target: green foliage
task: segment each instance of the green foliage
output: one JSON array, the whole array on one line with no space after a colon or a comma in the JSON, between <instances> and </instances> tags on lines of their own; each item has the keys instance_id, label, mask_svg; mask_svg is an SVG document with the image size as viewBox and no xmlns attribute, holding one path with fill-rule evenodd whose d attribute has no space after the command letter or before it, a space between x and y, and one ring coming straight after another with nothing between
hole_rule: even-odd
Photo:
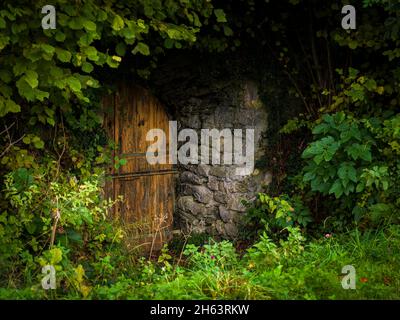
<instances>
[{"instance_id":1,"label":"green foliage","mask_svg":"<svg viewBox=\"0 0 400 320\"><path fill-rule=\"evenodd\" d=\"M376 212L375 208L384 208L397 211L398 205L397 199L398 191L392 188L392 183L398 180L398 160L393 156L396 152L396 138L393 140L393 135L382 135L382 132L388 132L387 124L391 125L398 116L383 121L378 118L371 118L357 119L342 112L331 115L324 115L321 122L313 128L313 141L304 151L302 157L307 160L303 173L303 181L310 185L312 191L327 195L334 195L336 201L340 201L339 207L344 211L349 209L355 219L359 221L362 216L368 217L371 212Z\"/></svg>"},{"instance_id":2,"label":"green foliage","mask_svg":"<svg viewBox=\"0 0 400 320\"><path fill-rule=\"evenodd\" d=\"M383 299L398 299L400 286L398 269L400 234L399 226L389 226L374 232L361 232L356 229L340 236L332 235L328 237L321 235L316 239L307 242L298 228L287 227L288 236L275 243L266 232L259 239L241 258L229 242L213 242L205 246L187 246L185 250L186 260L183 265L176 265L168 249L164 247L158 259L153 260L142 258L123 272L111 282L97 283L92 286L90 280L84 274L82 266L73 268L70 274L72 284L76 289L68 290L67 297L76 298L75 292L92 299ZM342 267L350 264L356 268L356 290L344 290L341 285L342 277L341 273ZM23 298L43 298L42 291L30 290L0 289L0 295L4 298L14 297ZM46 253L46 262L51 261L61 267L64 255L59 249ZM107 269L108 262L101 263ZM111 277L103 273L103 279Z\"/></svg>"},{"instance_id":3,"label":"green foliage","mask_svg":"<svg viewBox=\"0 0 400 320\"><path fill-rule=\"evenodd\" d=\"M299 97L303 97L304 111L285 125L281 133L293 136L309 128L312 134L306 147L303 151L304 167L295 177L289 177L290 187L307 199L307 203L314 202L313 215L324 222L324 228L334 225L342 230L354 221L364 227L373 227L385 223L397 223L399 209L397 181L399 180L398 143L398 91L399 70L396 61L398 48L398 8L389 1L363 1L364 8L357 17L357 32L346 32L337 25L326 24L314 33L316 43L326 42L327 46L319 52L312 48L313 56L311 60L306 57L307 65L311 65L310 76L298 73L300 66L289 63L284 66ZM320 15L316 20L330 16L331 11L341 7L334 4L328 9L319 11ZM323 73L319 65L324 54L328 55L327 72ZM298 61L300 55L286 51L283 54L286 60ZM331 55L339 52L344 53L333 60L329 60ZM364 57L374 57L374 64ZM348 66L342 58L353 61ZM301 83L313 83L309 87ZM348 52L343 51L344 46L348 48ZM281 34L289 31L284 28ZM287 36L287 41L294 39Z\"/></svg>"},{"instance_id":4,"label":"green foliage","mask_svg":"<svg viewBox=\"0 0 400 320\"><path fill-rule=\"evenodd\" d=\"M363 180L362 171L368 169L372 161L371 148L375 146L376 142L372 137L369 131L363 127L360 122L342 112L332 115L323 115L322 122L313 129L314 140L303 152L303 158L308 159L306 167L304 169L304 181L311 183L311 189L326 194L334 194L336 198L358 191L360 191Z\"/></svg>"},{"instance_id":5,"label":"green foliage","mask_svg":"<svg viewBox=\"0 0 400 320\"><path fill-rule=\"evenodd\" d=\"M106 6L103 1L87 0L77 5L64 0L60 0L53 4L57 9L57 29L42 30L41 25L42 15L38 14L44 2L27 3L4 2L0 17L0 48L1 52L0 63L0 116L32 110L28 123L34 125L38 121L44 124L54 125L56 110L61 109L63 113L70 113L72 108L80 111L95 110L97 101L91 100L91 92L100 86L99 81L95 77L95 71L105 67L116 68L128 54L149 56L151 52L153 61L168 48L174 47L179 48L192 45L196 40L196 36L203 24L202 20L208 21L213 11L217 18L217 23L226 23L226 18L222 9L214 9L211 1L169 1L165 5L158 1L138 1L134 4L119 5L116 1L108 1ZM99 45L100 41L107 44L107 50ZM44 118L43 111L47 113Z\"/></svg>"},{"instance_id":6,"label":"green foliage","mask_svg":"<svg viewBox=\"0 0 400 320\"><path fill-rule=\"evenodd\" d=\"M224 270L227 268L233 268L237 263L237 255L233 246L231 242L223 241L221 242L212 242L212 243L203 245L200 251L198 247L192 244L188 244L185 248L183 252L184 255L189 257L190 266L194 269L197 269L205 271L209 269Z\"/></svg>"},{"instance_id":7,"label":"green foliage","mask_svg":"<svg viewBox=\"0 0 400 320\"><path fill-rule=\"evenodd\" d=\"M47 3L5 0L0 11L0 115L5 126L1 131L0 262L0 298L142 299L399 299L399 283L400 139L399 89L400 69L398 64L400 23L398 5L386 0L355 1L364 8L357 11L357 32L344 31L334 18L343 4L339 1L328 4L313 0L306 7L304 1L236 1L214 6L213 1L138 1L123 3L117 1L85 0L75 3L59 0L54 3L57 9L57 29L42 30L40 8ZM255 240L245 252L237 252L232 242L218 242L196 235L174 252L164 247L155 259L129 255L121 242L123 234L116 222L107 221L107 211L113 204L101 197L104 166L112 163L117 170L128 161L110 153L117 148L101 131L100 105L102 96L111 92L109 75L120 77L124 70L146 78L168 50L182 49L215 51L234 50L241 45L273 58L273 65L286 80L277 84L275 77L269 75L275 87L281 86L284 93L277 96L275 88L265 88L268 98L285 96L299 112L282 128L276 128L278 145L271 157L280 168L276 190L258 194L254 203L249 203L244 232L247 240ZM357 268L357 290L343 290L340 285L340 269L349 263ZM43 291L40 285L41 266L53 264L57 272L57 290ZM280 103L270 112L278 118L268 122L282 124ZM291 140L291 150L285 150L283 140ZM258 12L280 12L267 16Z\"/></svg>"},{"instance_id":8,"label":"green foliage","mask_svg":"<svg viewBox=\"0 0 400 320\"><path fill-rule=\"evenodd\" d=\"M106 276L114 276L116 261L109 253L112 247L114 255L123 248L118 244L122 235L119 228L106 220L107 211L113 203L101 200L104 166L110 163L113 143L108 141L101 129L102 119L100 115L101 97L108 93L112 79L103 76L112 70L117 69L128 60L141 61L141 69L129 70L145 77L155 67L158 57L164 55L167 49L185 49L193 46L202 27L210 23L223 26L227 24L224 11L215 7L211 1L138 1L121 4L117 1L85 0L78 3L61 0L52 3L57 9L56 29L44 30L41 26L43 1L6 1L2 2L0 13L0 117L4 119L5 130L1 129L0 174L4 184L0 199L0 280L2 285L18 286L19 282L31 285L40 274L39 266L53 261L61 273L57 294L72 288L77 297L88 295L89 288L85 283L89 279L102 281ZM127 160L114 156L114 168L119 169ZM62 260L55 261L53 255L61 253ZM222 32L219 38L222 47L225 36Z\"/></svg>"},{"instance_id":9,"label":"green foliage","mask_svg":"<svg viewBox=\"0 0 400 320\"><path fill-rule=\"evenodd\" d=\"M258 193L257 200L253 203L245 203L248 208L243 227L243 236L246 238L252 238L260 231L266 230L265 228L276 231L278 233L284 229L289 227L298 226L305 228L313 220L310 212L299 197L295 197L289 198L288 196L282 195L278 197L272 197L263 193Z\"/></svg>"},{"instance_id":10,"label":"green foliage","mask_svg":"<svg viewBox=\"0 0 400 320\"><path fill-rule=\"evenodd\" d=\"M77 4L62 0L53 3L57 10L57 26L55 30L42 30L41 25L41 17L40 10L44 2L25 2L5 1L0 12L0 117L8 116L13 113L19 113L17 121L28 125L18 132L23 135L23 142L27 145L31 144L37 149L51 148L51 140L37 128L49 130L64 118L70 130L91 131L99 127L101 120L98 114L100 99L105 90L99 87L107 84L107 79L96 79L98 73L106 68L118 68L124 59L151 55L151 60L139 70L132 70L143 75L148 73L155 64L158 55L162 55L169 48L183 48L193 45L203 23L210 19L214 9L212 1L169 1L163 5L160 1L137 1L135 5L131 4L121 5L116 1L86 0ZM223 9L215 9L218 19L217 23L225 24ZM0 137L6 145L14 141L8 141L4 135ZM24 152L13 145L12 151L20 153ZM2 158L2 165L9 160ZM56 134L62 133L60 129Z\"/></svg>"},{"instance_id":11,"label":"green foliage","mask_svg":"<svg viewBox=\"0 0 400 320\"><path fill-rule=\"evenodd\" d=\"M108 250L120 242L122 235L121 230L106 220L106 211L112 204L105 200L101 200L99 196L99 183L100 179L96 176L78 183L75 177L65 178L57 182L48 182L45 174L21 168L8 174L5 179L4 196L11 206L6 210L2 211L0 223L0 233L2 282L9 271L21 268L22 273L18 276L24 278L29 283L37 283L35 287L40 288L40 267L49 264L55 266L58 276L58 286L65 289L71 286L80 295L87 296L89 288L84 284L84 268L78 263L84 255L86 260L85 265L91 266L91 260L95 261L107 258ZM54 245L48 241L54 231Z\"/></svg>"},{"instance_id":12,"label":"green foliage","mask_svg":"<svg viewBox=\"0 0 400 320\"><path fill-rule=\"evenodd\" d=\"M115 156L114 159L115 163L114 161L114 165L115 169L119 169L121 166L126 164L127 162L127 160L125 159L121 159L117 156Z\"/></svg>"}]
</instances>

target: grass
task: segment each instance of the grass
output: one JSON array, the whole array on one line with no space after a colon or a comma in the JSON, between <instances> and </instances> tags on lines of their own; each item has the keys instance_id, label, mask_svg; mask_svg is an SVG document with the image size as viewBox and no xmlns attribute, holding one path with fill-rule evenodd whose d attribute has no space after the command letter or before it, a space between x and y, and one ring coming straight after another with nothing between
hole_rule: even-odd
<instances>
[{"instance_id":1,"label":"grass","mask_svg":"<svg viewBox=\"0 0 400 320\"><path fill-rule=\"evenodd\" d=\"M260 241L243 255L237 253L232 243L226 241L214 242L200 246L190 244L186 246L181 264L176 266L178 253L173 254L164 249L157 261L142 259L134 264L126 265L125 272L103 280L105 284L85 279L90 288L88 299L400 299L400 226L394 225L378 231L369 231L361 232L356 229L340 235L333 234L328 238L323 235L319 238L306 241L298 230L292 230L288 238L277 243L272 242L267 235L261 237ZM44 298L69 299L78 299L83 297L75 290L49 293L41 289L39 284L21 289L9 288L0 289L0 296L4 299L40 299ZM341 270L344 265L353 265L356 271L356 290L344 290L341 285L342 277Z\"/></svg>"}]
</instances>

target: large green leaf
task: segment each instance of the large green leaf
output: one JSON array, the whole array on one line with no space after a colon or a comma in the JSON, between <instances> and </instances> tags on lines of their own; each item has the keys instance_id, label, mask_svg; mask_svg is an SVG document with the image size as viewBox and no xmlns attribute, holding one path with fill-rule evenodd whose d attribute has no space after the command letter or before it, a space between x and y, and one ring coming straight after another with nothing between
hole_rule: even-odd
<instances>
[{"instance_id":1,"label":"large green leaf","mask_svg":"<svg viewBox=\"0 0 400 320\"><path fill-rule=\"evenodd\" d=\"M96 23L92 22L94 21L88 20L85 19L83 22L83 24L84 28L88 31L96 31Z\"/></svg>"},{"instance_id":2,"label":"large green leaf","mask_svg":"<svg viewBox=\"0 0 400 320\"><path fill-rule=\"evenodd\" d=\"M340 197L343 193L343 188L342 184L340 180L336 180L332 186L329 191L329 194L335 194L336 199L337 198L341 198Z\"/></svg>"},{"instance_id":3,"label":"large green leaf","mask_svg":"<svg viewBox=\"0 0 400 320\"><path fill-rule=\"evenodd\" d=\"M150 51L148 45L142 42L139 42L132 51L133 54L140 53L143 55L147 55L146 56L150 54Z\"/></svg>"},{"instance_id":4,"label":"large green leaf","mask_svg":"<svg viewBox=\"0 0 400 320\"><path fill-rule=\"evenodd\" d=\"M71 76L67 78L67 83L71 89L72 90L76 92L80 91L81 89L81 82L76 78L72 76Z\"/></svg>"},{"instance_id":5,"label":"large green leaf","mask_svg":"<svg viewBox=\"0 0 400 320\"><path fill-rule=\"evenodd\" d=\"M338 176L343 180L350 180L354 182L356 182L358 181L357 176L357 172L353 165L348 163L345 163L341 165L338 170Z\"/></svg>"},{"instance_id":6,"label":"large green leaf","mask_svg":"<svg viewBox=\"0 0 400 320\"><path fill-rule=\"evenodd\" d=\"M226 16L223 10L221 9L216 9L215 8L214 13L217 19L217 22L221 22L222 23L227 22Z\"/></svg>"},{"instance_id":7,"label":"large green leaf","mask_svg":"<svg viewBox=\"0 0 400 320\"><path fill-rule=\"evenodd\" d=\"M112 28L117 31L121 30L124 26L124 21L119 15L115 15L115 16L112 23Z\"/></svg>"},{"instance_id":8,"label":"large green leaf","mask_svg":"<svg viewBox=\"0 0 400 320\"><path fill-rule=\"evenodd\" d=\"M71 60L71 56L72 56L70 52L66 50L60 48L56 48L56 54L58 58L61 62L69 62Z\"/></svg>"},{"instance_id":9,"label":"large green leaf","mask_svg":"<svg viewBox=\"0 0 400 320\"><path fill-rule=\"evenodd\" d=\"M31 70L27 70L25 73L24 80L32 87L30 88L35 88L37 87L39 82L38 81L38 73L35 71Z\"/></svg>"}]
</instances>

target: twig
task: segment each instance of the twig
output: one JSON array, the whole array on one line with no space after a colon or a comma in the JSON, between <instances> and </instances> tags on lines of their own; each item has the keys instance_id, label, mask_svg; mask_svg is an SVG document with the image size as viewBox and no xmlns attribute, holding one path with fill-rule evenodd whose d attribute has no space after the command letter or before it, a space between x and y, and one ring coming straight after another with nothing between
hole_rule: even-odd
<instances>
[{"instance_id":1,"label":"twig","mask_svg":"<svg viewBox=\"0 0 400 320\"><path fill-rule=\"evenodd\" d=\"M9 142L8 146L3 151L0 155L0 157L3 157L13 145L17 144L20 141L25 137L25 134L23 135L18 139L14 141L12 141L11 136L9 130L14 124L15 122L13 124L9 126L10 127L5 126L5 130L2 131L1 134L6 133L7 133L7 135Z\"/></svg>"},{"instance_id":2,"label":"twig","mask_svg":"<svg viewBox=\"0 0 400 320\"><path fill-rule=\"evenodd\" d=\"M61 160L65 152L66 146L66 137L64 125L62 113L61 115L61 125L63 133L63 148L60 154L56 151L59 157L57 163L57 169L56 174L54 180L55 181L57 181L58 178L61 165ZM54 145L54 142L53 143Z\"/></svg>"},{"instance_id":3,"label":"twig","mask_svg":"<svg viewBox=\"0 0 400 320\"><path fill-rule=\"evenodd\" d=\"M180 262L181 262L182 256L188 240L193 230L193 228L190 228L188 234L183 234L185 240L181 251L180 254L178 261L176 265L179 266Z\"/></svg>"},{"instance_id":4,"label":"twig","mask_svg":"<svg viewBox=\"0 0 400 320\"><path fill-rule=\"evenodd\" d=\"M4 129L1 133L0 131L0 135L4 134L6 132L10 130L8 129L11 129L15 124L15 122L13 122L10 126L6 127L8 126L5 126L5 131Z\"/></svg>"},{"instance_id":5,"label":"twig","mask_svg":"<svg viewBox=\"0 0 400 320\"><path fill-rule=\"evenodd\" d=\"M53 217L54 218L54 222L53 224L51 237L50 244L50 249L52 248L55 240L55 235L57 227L57 224L60 218L60 213L58 203L58 197L56 197L57 208L56 209L55 213Z\"/></svg>"}]
</instances>

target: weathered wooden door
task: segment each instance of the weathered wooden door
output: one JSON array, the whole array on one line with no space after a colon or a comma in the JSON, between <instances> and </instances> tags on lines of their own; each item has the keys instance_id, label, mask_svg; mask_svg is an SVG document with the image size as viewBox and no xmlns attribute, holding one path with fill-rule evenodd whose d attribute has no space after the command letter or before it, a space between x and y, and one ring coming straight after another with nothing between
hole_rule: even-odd
<instances>
[{"instance_id":1,"label":"weathered wooden door","mask_svg":"<svg viewBox=\"0 0 400 320\"><path fill-rule=\"evenodd\" d=\"M105 127L110 137L114 139L117 147L113 155L121 159L126 159L126 164L121 166L117 170L114 166L109 169L109 177L106 183L106 196L116 200L120 194L124 199L116 204L113 210L113 216L123 222L126 233L127 245L131 248L139 248L143 251L151 252L160 249L164 243L170 239L174 206L174 173L173 166L169 164L149 164L146 158L146 151L151 142L146 142L146 135L149 130L156 128L163 129L169 142L169 120L164 108L156 98L143 88L135 86L122 85L113 96L106 97L103 101L105 113Z\"/></svg>"}]
</instances>

